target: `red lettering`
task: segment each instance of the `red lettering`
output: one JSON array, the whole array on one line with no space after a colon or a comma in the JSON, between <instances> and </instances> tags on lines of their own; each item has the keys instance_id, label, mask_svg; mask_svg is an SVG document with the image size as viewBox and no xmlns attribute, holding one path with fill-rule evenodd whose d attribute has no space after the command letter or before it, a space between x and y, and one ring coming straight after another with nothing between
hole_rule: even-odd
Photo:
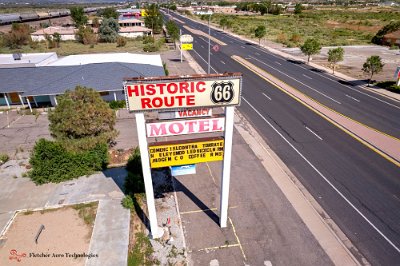
<instances>
[{"instance_id":1,"label":"red lettering","mask_svg":"<svg viewBox=\"0 0 400 266\"><path fill-rule=\"evenodd\" d=\"M150 126L150 130L149 137L157 136L162 135L166 135L167 133L166 129L166 125L164 124L148 124L148 130ZM156 126L158 125L159 127Z\"/></svg>"},{"instance_id":2,"label":"red lettering","mask_svg":"<svg viewBox=\"0 0 400 266\"><path fill-rule=\"evenodd\" d=\"M166 84L161 83L163 84L157 84L156 86L161 89L160 90L159 94L162 94L160 95L164 94L164 86L165 88Z\"/></svg>"},{"instance_id":3,"label":"red lettering","mask_svg":"<svg viewBox=\"0 0 400 266\"><path fill-rule=\"evenodd\" d=\"M179 95L181 96L175 96L175 97L178 101L178 106L183 106L183 99L186 97L183 95Z\"/></svg>"},{"instance_id":4,"label":"red lettering","mask_svg":"<svg viewBox=\"0 0 400 266\"><path fill-rule=\"evenodd\" d=\"M205 132L209 131L209 120L200 120L199 123L199 132Z\"/></svg>"},{"instance_id":5,"label":"red lettering","mask_svg":"<svg viewBox=\"0 0 400 266\"><path fill-rule=\"evenodd\" d=\"M212 122L212 131L222 131L223 129L223 127L218 125L218 122L221 120L217 119L213 119Z\"/></svg>"},{"instance_id":6,"label":"red lettering","mask_svg":"<svg viewBox=\"0 0 400 266\"><path fill-rule=\"evenodd\" d=\"M152 105L155 107L161 107L163 105L163 101L161 97L156 97L152 99Z\"/></svg>"},{"instance_id":7,"label":"red lettering","mask_svg":"<svg viewBox=\"0 0 400 266\"><path fill-rule=\"evenodd\" d=\"M150 105L150 103L151 99L149 98L142 98L141 100L142 108L144 109L153 107Z\"/></svg>"},{"instance_id":8,"label":"red lettering","mask_svg":"<svg viewBox=\"0 0 400 266\"><path fill-rule=\"evenodd\" d=\"M134 95L137 96L139 95L138 89L138 86L137 85L133 86L133 90L131 85L128 85L127 88L128 97L132 97L132 93L136 94Z\"/></svg>"},{"instance_id":9,"label":"red lettering","mask_svg":"<svg viewBox=\"0 0 400 266\"><path fill-rule=\"evenodd\" d=\"M204 92L206 90L205 83L206 82L201 81L197 83L196 86L196 91L199 92ZM200 87L200 85L202 85L205 87Z\"/></svg>"},{"instance_id":10,"label":"red lettering","mask_svg":"<svg viewBox=\"0 0 400 266\"><path fill-rule=\"evenodd\" d=\"M179 134L184 130L184 126L180 123L178 122L176 123L172 123L169 127L169 131L174 134ZM177 129L174 129L174 126L177 126Z\"/></svg>"},{"instance_id":11,"label":"red lettering","mask_svg":"<svg viewBox=\"0 0 400 266\"><path fill-rule=\"evenodd\" d=\"M196 132L194 130L194 125L198 122L196 121L189 121L191 120L187 121L186 120L185 125L188 125L188 133L192 133Z\"/></svg>"},{"instance_id":12,"label":"red lettering","mask_svg":"<svg viewBox=\"0 0 400 266\"><path fill-rule=\"evenodd\" d=\"M167 89L168 93L175 94L178 90L178 85L175 83L171 83L167 85Z\"/></svg>"},{"instance_id":13,"label":"red lettering","mask_svg":"<svg viewBox=\"0 0 400 266\"><path fill-rule=\"evenodd\" d=\"M149 84L149 86L148 84L146 88L147 90L147 94L145 95L152 95L156 94L156 89L155 89L153 84Z\"/></svg>"},{"instance_id":14,"label":"red lettering","mask_svg":"<svg viewBox=\"0 0 400 266\"><path fill-rule=\"evenodd\" d=\"M180 93L189 93L188 87L189 89L189 84L186 82L182 82L184 83L180 83Z\"/></svg>"},{"instance_id":15,"label":"red lettering","mask_svg":"<svg viewBox=\"0 0 400 266\"><path fill-rule=\"evenodd\" d=\"M195 104L195 96L193 95L190 95L186 96L186 105L189 106L194 106Z\"/></svg>"}]
</instances>

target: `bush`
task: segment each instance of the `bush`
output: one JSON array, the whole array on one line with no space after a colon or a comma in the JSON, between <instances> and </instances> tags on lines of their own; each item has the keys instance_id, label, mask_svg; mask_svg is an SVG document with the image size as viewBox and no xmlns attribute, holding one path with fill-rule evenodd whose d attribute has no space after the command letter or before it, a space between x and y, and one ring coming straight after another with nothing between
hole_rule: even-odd
<instances>
[{"instance_id":1,"label":"bush","mask_svg":"<svg viewBox=\"0 0 400 266\"><path fill-rule=\"evenodd\" d=\"M119 101L113 101L109 102L109 105L111 109L115 109L126 108L126 102L125 100L121 100Z\"/></svg>"},{"instance_id":2,"label":"bush","mask_svg":"<svg viewBox=\"0 0 400 266\"><path fill-rule=\"evenodd\" d=\"M128 209L133 210L135 206L134 202L131 196L128 195L126 196L122 199L121 203L123 207Z\"/></svg>"},{"instance_id":3,"label":"bush","mask_svg":"<svg viewBox=\"0 0 400 266\"><path fill-rule=\"evenodd\" d=\"M93 172L101 170L105 167L108 161L107 146L106 144L100 144L89 150L80 152L71 152L66 150L61 143L42 139L40 139L35 145L31 155L30 163L32 166L32 171L29 172L29 176L35 184L43 184L51 182L56 183L77 178L81 176L92 174Z\"/></svg>"},{"instance_id":4,"label":"bush","mask_svg":"<svg viewBox=\"0 0 400 266\"><path fill-rule=\"evenodd\" d=\"M126 38L122 37L123 36L118 36L117 39L117 47L124 47L127 43L127 42Z\"/></svg>"},{"instance_id":5,"label":"bush","mask_svg":"<svg viewBox=\"0 0 400 266\"><path fill-rule=\"evenodd\" d=\"M147 44L143 47L143 51L148 52L155 52L159 50L159 48L156 44L152 43L151 44Z\"/></svg>"},{"instance_id":6,"label":"bush","mask_svg":"<svg viewBox=\"0 0 400 266\"><path fill-rule=\"evenodd\" d=\"M140 151L138 147L136 147L129 159L126 168L127 172L128 170L128 175L125 180L124 187L125 194L132 196L136 193L143 193L145 190L143 177L142 172L142 167L141 160Z\"/></svg>"},{"instance_id":7,"label":"bush","mask_svg":"<svg viewBox=\"0 0 400 266\"><path fill-rule=\"evenodd\" d=\"M0 165L1 165L5 163L9 160L9 156L6 154L0 154Z\"/></svg>"}]
</instances>

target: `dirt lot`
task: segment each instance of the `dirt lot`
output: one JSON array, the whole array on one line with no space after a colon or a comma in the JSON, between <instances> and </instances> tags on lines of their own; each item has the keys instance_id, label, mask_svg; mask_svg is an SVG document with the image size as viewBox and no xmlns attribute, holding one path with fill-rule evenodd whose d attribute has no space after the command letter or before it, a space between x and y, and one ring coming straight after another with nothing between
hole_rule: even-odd
<instances>
[{"instance_id":1,"label":"dirt lot","mask_svg":"<svg viewBox=\"0 0 400 266\"><path fill-rule=\"evenodd\" d=\"M16 261L19 261L18 265L28 265L32 266L51 265L84 265L86 257L74 257L74 253L79 254L88 253L91 234L91 229L78 214L78 211L70 207L60 209L43 211L19 213L14 220L5 236L6 241L0 244L0 265L15 265ZM35 244L35 238L41 225L45 226L39 237L38 242Z\"/></svg>"}]
</instances>

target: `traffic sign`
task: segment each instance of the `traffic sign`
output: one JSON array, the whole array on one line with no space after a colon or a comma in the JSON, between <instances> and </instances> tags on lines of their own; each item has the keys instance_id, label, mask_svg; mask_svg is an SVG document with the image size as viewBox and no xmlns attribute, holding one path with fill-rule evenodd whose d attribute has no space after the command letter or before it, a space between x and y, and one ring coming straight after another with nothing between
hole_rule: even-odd
<instances>
[{"instance_id":1,"label":"traffic sign","mask_svg":"<svg viewBox=\"0 0 400 266\"><path fill-rule=\"evenodd\" d=\"M180 38L180 42L183 43L192 43L193 41L193 37L191 35L187 34L183 35L181 35Z\"/></svg>"},{"instance_id":2,"label":"traffic sign","mask_svg":"<svg viewBox=\"0 0 400 266\"><path fill-rule=\"evenodd\" d=\"M182 43L181 46L182 50L193 50L193 44L191 43Z\"/></svg>"}]
</instances>

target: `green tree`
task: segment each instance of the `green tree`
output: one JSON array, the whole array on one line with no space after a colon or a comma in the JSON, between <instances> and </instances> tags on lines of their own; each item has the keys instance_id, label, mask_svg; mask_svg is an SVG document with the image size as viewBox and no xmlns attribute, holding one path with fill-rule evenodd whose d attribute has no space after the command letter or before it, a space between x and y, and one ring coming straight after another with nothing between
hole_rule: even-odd
<instances>
[{"instance_id":1,"label":"green tree","mask_svg":"<svg viewBox=\"0 0 400 266\"><path fill-rule=\"evenodd\" d=\"M372 39L371 42L376 44L381 45L384 36L389 33L394 32L400 29L400 20L398 21L392 21L379 30L376 34Z\"/></svg>"},{"instance_id":2,"label":"green tree","mask_svg":"<svg viewBox=\"0 0 400 266\"><path fill-rule=\"evenodd\" d=\"M174 45L176 42L179 38L179 28L175 22L171 20L170 20L166 23L166 27L168 34L170 37L174 42Z\"/></svg>"},{"instance_id":3,"label":"green tree","mask_svg":"<svg viewBox=\"0 0 400 266\"><path fill-rule=\"evenodd\" d=\"M108 7L106 8L100 12L100 15L104 18L111 18L118 19L118 13L115 8L111 7Z\"/></svg>"},{"instance_id":4,"label":"green tree","mask_svg":"<svg viewBox=\"0 0 400 266\"><path fill-rule=\"evenodd\" d=\"M378 73L382 71L384 64L381 59L380 56L375 56L377 55L369 57L363 65L362 70L363 71L368 74L370 74L368 85L369 86L372 79L373 75Z\"/></svg>"},{"instance_id":5,"label":"green tree","mask_svg":"<svg viewBox=\"0 0 400 266\"><path fill-rule=\"evenodd\" d=\"M71 7L70 9L71 17L74 22L77 28L78 27L86 25L87 21L88 21L88 17L86 16L84 12L84 8L82 7Z\"/></svg>"},{"instance_id":6,"label":"green tree","mask_svg":"<svg viewBox=\"0 0 400 266\"><path fill-rule=\"evenodd\" d=\"M68 91L64 94L57 97L58 104L54 110L49 113L49 119L50 123L49 128L52 136L66 144L65 146L73 150L86 150L92 148L98 144L109 143L113 141L118 132L114 129L116 119L114 111L109 106L94 89L78 86L72 91Z\"/></svg>"},{"instance_id":7,"label":"green tree","mask_svg":"<svg viewBox=\"0 0 400 266\"><path fill-rule=\"evenodd\" d=\"M54 40L55 45L57 48L60 47L61 38L61 34L57 32L55 32L52 36L53 42Z\"/></svg>"},{"instance_id":8,"label":"green tree","mask_svg":"<svg viewBox=\"0 0 400 266\"><path fill-rule=\"evenodd\" d=\"M12 23L11 31L4 35L4 42L5 46L9 47L12 49L20 48L23 45L28 45L31 40L30 32L30 28L28 24L26 24L14 23L13 25Z\"/></svg>"},{"instance_id":9,"label":"green tree","mask_svg":"<svg viewBox=\"0 0 400 266\"><path fill-rule=\"evenodd\" d=\"M77 41L86 45L86 44L93 45L97 43L97 35L96 35L91 27L80 26L78 31L75 35L75 37Z\"/></svg>"},{"instance_id":10,"label":"green tree","mask_svg":"<svg viewBox=\"0 0 400 266\"><path fill-rule=\"evenodd\" d=\"M144 20L145 24L145 26L152 29L152 33L155 34L160 33L162 28L163 22L162 16L157 5L156 4L152 4L145 9L147 15Z\"/></svg>"},{"instance_id":11,"label":"green tree","mask_svg":"<svg viewBox=\"0 0 400 266\"><path fill-rule=\"evenodd\" d=\"M100 24L100 21L98 17L96 17L92 20L92 24L94 28L99 28Z\"/></svg>"},{"instance_id":12,"label":"green tree","mask_svg":"<svg viewBox=\"0 0 400 266\"><path fill-rule=\"evenodd\" d=\"M106 43L116 42L118 36L119 26L118 22L116 19L112 18L107 18L109 19L103 19L103 20L99 28L99 37L102 42L108 42Z\"/></svg>"},{"instance_id":13,"label":"green tree","mask_svg":"<svg viewBox=\"0 0 400 266\"><path fill-rule=\"evenodd\" d=\"M294 14L300 14L302 13L303 7L301 3L297 3L295 6L294 10Z\"/></svg>"},{"instance_id":14,"label":"green tree","mask_svg":"<svg viewBox=\"0 0 400 266\"><path fill-rule=\"evenodd\" d=\"M344 49L341 47L337 47L339 48L335 48L329 49L328 54L328 63L329 61L332 66L333 71L333 75L335 73L335 69L338 62L343 61L344 55Z\"/></svg>"},{"instance_id":15,"label":"green tree","mask_svg":"<svg viewBox=\"0 0 400 266\"><path fill-rule=\"evenodd\" d=\"M227 25L228 21L229 20L225 17L222 17L219 22L219 24L223 29L224 30Z\"/></svg>"},{"instance_id":16,"label":"green tree","mask_svg":"<svg viewBox=\"0 0 400 266\"><path fill-rule=\"evenodd\" d=\"M311 56L320 52L321 48L321 46L318 40L311 38L309 39L307 39L303 45L300 48L303 53L304 54L308 57L307 62L309 63Z\"/></svg>"},{"instance_id":17,"label":"green tree","mask_svg":"<svg viewBox=\"0 0 400 266\"><path fill-rule=\"evenodd\" d=\"M266 27L263 25L259 25L255 30L255 37L259 39L259 45L260 43L261 38L263 38L266 34Z\"/></svg>"}]
</instances>

